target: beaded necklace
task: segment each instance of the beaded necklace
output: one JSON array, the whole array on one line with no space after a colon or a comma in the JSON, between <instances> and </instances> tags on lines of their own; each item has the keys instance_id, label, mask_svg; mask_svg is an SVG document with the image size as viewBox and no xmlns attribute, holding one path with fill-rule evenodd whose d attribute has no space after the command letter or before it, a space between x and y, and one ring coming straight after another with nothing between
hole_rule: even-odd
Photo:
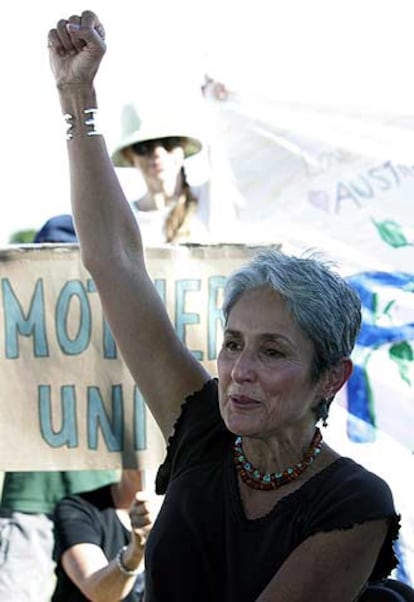
<instances>
[{"instance_id":1,"label":"beaded necklace","mask_svg":"<svg viewBox=\"0 0 414 602\"><path fill-rule=\"evenodd\" d=\"M242 446L242 437L238 436L233 445L233 457L236 468L243 482L251 488L259 490L271 490L276 489L298 478L309 466L320 453L322 444L322 434L317 427L309 448L300 462L295 465L280 472L270 473L264 473L252 466L245 456Z\"/></svg>"}]
</instances>

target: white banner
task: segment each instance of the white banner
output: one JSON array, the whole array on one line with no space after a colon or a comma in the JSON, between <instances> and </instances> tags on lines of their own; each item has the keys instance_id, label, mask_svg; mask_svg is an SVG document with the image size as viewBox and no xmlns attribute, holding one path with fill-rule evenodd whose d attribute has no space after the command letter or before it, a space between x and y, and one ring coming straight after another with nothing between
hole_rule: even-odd
<instances>
[{"instance_id":1,"label":"white banner","mask_svg":"<svg viewBox=\"0 0 414 602\"><path fill-rule=\"evenodd\" d=\"M399 577L414 584L414 504L411 483L414 467L414 165L413 158L414 118L374 113L355 113L319 106L281 103L252 95L230 94L226 102L210 101L209 105L216 127L216 172L216 180L232 178L235 194L242 198L240 236L244 241L267 244L277 242L287 251L300 252L307 249L316 249L338 264L338 268L360 294L363 306L363 325L353 357L355 368L349 383L335 406L335 428L328 428L327 436L333 447L351 456L387 480L392 487L397 506L403 517L403 534L400 555Z\"/></svg>"}]
</instances>

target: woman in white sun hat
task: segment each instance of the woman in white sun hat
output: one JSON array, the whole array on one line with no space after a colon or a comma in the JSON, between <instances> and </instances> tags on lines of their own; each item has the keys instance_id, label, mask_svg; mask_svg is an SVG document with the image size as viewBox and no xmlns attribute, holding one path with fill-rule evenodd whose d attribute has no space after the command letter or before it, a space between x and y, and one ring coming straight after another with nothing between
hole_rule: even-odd
<instances>
[{"instance_id":1,"label":"woman in white sun hat","mask_svg":"<svg viewBox=\"0 0 414 602\"><path fill-rule=\"evenodd\" d=\"M146 186L146 192L138 199L132 202L146 245L157 245L167 243L196 243L229 242L229 235L219 228L225 223L230 224L237 218L236 206L223 191L222 196L215 201L217 208L213 206L211 181L207 180L200 185L194 186L188 183L185 167L185 160L199 153L203 147L202 136L193 116L186 114L184 106L179 110L161 108L140 116L132 103L123 108L121 115L121 138L111 155L115 167L134 167L139 169Z\"/></svg>"}]
</instances>

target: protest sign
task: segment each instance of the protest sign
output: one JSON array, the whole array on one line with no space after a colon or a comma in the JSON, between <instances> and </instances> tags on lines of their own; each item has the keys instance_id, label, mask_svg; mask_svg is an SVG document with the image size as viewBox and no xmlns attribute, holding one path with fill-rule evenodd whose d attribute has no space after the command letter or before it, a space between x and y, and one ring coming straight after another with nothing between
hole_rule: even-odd
<instances>
[{"instance_id":1,"label":"protest sign","mask_svg":"<svg viewBox=\"0 0 414 602\"><path fill-rule=\"evenodd\" d=\"M77 245L47 245L10 248L0 251L1 272L0 327L0 368L2 387L0 438L2 470L31 470L135 467L154 468L163 457L164 444L158 428L123 363L104 317L93 280L81 264ZM147 249L147 260L150 273L180 337L213 375L222 329L221 298L225 276L248 257L254 249L239 246L191 247L182 246L177 248ZM154 379L162 378L162 374L154 374Z\"/></svg>"}]
</instances>

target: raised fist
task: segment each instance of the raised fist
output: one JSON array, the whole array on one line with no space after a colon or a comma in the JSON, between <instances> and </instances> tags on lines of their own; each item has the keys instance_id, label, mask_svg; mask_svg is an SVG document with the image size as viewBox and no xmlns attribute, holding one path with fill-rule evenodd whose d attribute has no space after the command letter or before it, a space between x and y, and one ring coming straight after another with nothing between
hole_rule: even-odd
<instances>
[{"instance_id":1,"label":"raised fist","mask_svg":"<svg viewBox=\"0 0 414 602\"><path fill-rule=\"evenodd\" d=\"M104 29L97 16L91 11L84 11L80 16L76 15L72 16L68 19L60 19L55 28L50 30L48 36L48 44L51 68L58 87L92 85L95 76L103 56L106 50Z\"/></svg>"}]
</instances>

